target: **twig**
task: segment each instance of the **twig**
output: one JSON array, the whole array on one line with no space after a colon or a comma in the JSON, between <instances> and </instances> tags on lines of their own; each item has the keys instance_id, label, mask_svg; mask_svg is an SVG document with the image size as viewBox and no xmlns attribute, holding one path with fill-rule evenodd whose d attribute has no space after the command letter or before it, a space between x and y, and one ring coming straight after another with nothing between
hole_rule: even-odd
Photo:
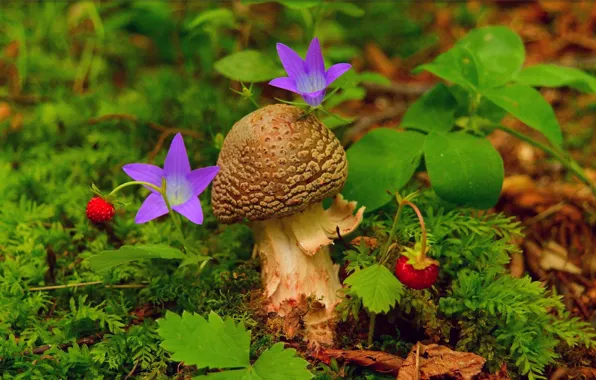
<instances>
[{"instance_id":1,"label":"twig","mask_svg":"<svg viewBox=\"0 0 596 380\"><path fill-rule=\"evenodd\" d=\"M574 300L581 312L585 319L588 320L590 319L590 314L586 307L581 300L575 293L569 281L562 272L558 271L556 273L558 279L568 288L570 297Z\"/></svg>"},{"instance_id":2,"label":"twig","mask_svg":"<svg viewBox=\"0 0 596 380\"><path fill-rule=\"evenodd\" d=\"M381 112L369 116L365 116L361 118L350 127L345 133L342 139L342 145L345 147L352 143L358 136L366 132L374 125L383 121L394 118L402 114L406 108L404 104L399 103Z\"/></svg>"},{"instance_id":3,"label":"twig","mask_svg":"<svg viewBox=\"0 0 596 380\"><path fill-rule=\"evenodd\" d=\"M139 363L139 361L137 360L134 365L130 372L127 375L124 379L125 380L129 379L132 376L136 370Z\"/></svg>"},{"instance_id":4,"label":"twig","mask_svg":"<svg viewBox=\"0 0 596 380\"><path fill-rule=\"evenodd\" d=\"M9 102L25 105L35 105L41 102L52 100L47 97L38 97L26 95L0 95L0 101L4 101Z\"/></svg>"},{"instance_id":5,"label":"twig","mask_svg":"<svg viewBox=\"0 0 596 380\"><path fill-rule=\"evenodd\" d=\"M95 334L97 335L82 338L77 340L76 344L80 345L84 344L89 346L94 344L103 339L103 333ZM38 355L42 354L53 347L53 345L44 345L35 348L29 351L24 351L22 355L26 355L33 354ZM71 342L65 344L61 344L57 346L62 350L66 349L72 346Z\"/></svg>"},{"instance_id":6,"label":"twig","mask_svg":"<svg viewBox=\"0 0 596 380\"><path fill-rule=\"evenodd\" d=\"M62 289L69 288L74 288L87 286L94 285L101 285L104 283L101 281L93 281L95 282L77 283L73 284L57 285L41 287L35 287L27 289L30 291L41 291ZM122 284L120 285L102 285L106 288L125 289L145 288L148 285L142 284Z\"/></svg>"}]
</instances>

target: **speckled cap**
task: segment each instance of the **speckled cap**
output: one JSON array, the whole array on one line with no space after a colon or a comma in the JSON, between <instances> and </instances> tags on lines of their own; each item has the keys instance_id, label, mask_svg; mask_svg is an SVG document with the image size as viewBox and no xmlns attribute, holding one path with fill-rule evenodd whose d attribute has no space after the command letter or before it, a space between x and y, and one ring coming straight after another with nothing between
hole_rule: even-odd
<instances>
[{"instance_id":1,"label":"speckled cap","mask_svg":"<svg viewBox=\"0 0 596 380\"><path fill-rule=\"evenodd\" d=\"M214 215L223 223L233 223L242 219L259 220L287 216L302 211L309 205L339 193L347 177L347 163L345 151L334 134L312 115L302 117L305 112L296 107L283 104L277 104L264 107L249 114L236 123L226 137L217 162L220 171L214 179L212 190L212 204Z\"/></svg>"}]
</instances>

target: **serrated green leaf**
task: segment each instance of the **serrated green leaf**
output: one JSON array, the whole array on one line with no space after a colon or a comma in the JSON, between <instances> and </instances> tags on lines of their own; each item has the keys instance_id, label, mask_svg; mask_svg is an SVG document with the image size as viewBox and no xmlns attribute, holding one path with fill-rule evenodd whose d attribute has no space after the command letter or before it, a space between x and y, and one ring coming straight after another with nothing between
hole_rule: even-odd
<instances>
[{"instance_id":1,"label":"serrated green leaf","mask_svg":"<svg viewBox=\"0 0 596 380\"><path fill-rule=\"evenodd\" d=\"M441 134L432 132L427 136L424 146L424 154L427 169L433 189L441 198L454 203L485 209L492 207L497 201L500 194L504 176L503 163L501 157L488 140L463 133L453 133Z\"/></svg>"},{"instance_id":2,"label":"serrated green leaf","mask_svg":"<svg viewBox=\"0 0 596 380\"><path fill-rule=\"evenodd\" d=\"M268 56L258 51L252 50L245 50L227 56L214 63L215 69L221 74L232 80L247 82L261 82L270 80L284 75L284 71Z\"/></svg>"},{"instance_id":3,"label":"serrated green leaf","mask_svg":"<svg viewBox=\"0 0 596 380\"><path fill-rule=\"evenodd\" d=\"M165 318L158 320L159 327L158 332L163 340L162 347L173 353L172 358L178 361L183 361L188 365L195 365L199 368L210 368L214 369L221 368L245 368L250 366L250 332L246 331L242 322L236 325L229 317L223 320L215 313L211 311L208 321L196 314L184 313L181 317L173 313L168 313Z\"/></svg>"},{"instance_id":4,"label":"serrated green leaf","mask_svg":"<svg viewBox=\"0 0 596 380\"><path fill-rule=\"evenodd\" d=\"M85 262L96 272L102 272L107 271L119 265L137 260L156 259L181 259L185 257L184 253L177 249L163 244L151 244L149 245L125 245L117 250L107 250L86 259Z\"/></svg>"},{"instance_id":5,"label":"serrated green leaf","mask_svg":"<svg viewBox=\"0 0 596 380\"><path fill-rule=\"evenodd\" d=\"M457 42L455 46L462 46L472 51L479 61L479 88L491 88L500 86L510 81L512 77L521 70L525 57L525 49L521 38L512 30L503 26L488 26L472 30Z\"/></svg>"},{"instance_id":6,"label":"serrated green leaf","mask_svg":"<svg viewBox=\"0 0 596 380\"><path fill-rule=\"evenodd\" d=\"M342 193L347 199L354 200L359 204L367 207L367 211L372 211L389 202L393 198L387 191L393 193L401 188L409 181L419 164L424 143L425 135L412 131L399 132L395 130L386 128L378 128L369 133L347 150L348 166L349 174Z\"/></svg>"},{"instance_id":7,"label":"serrated green leaf","mask_svg":"<svg viewBox=\"0 0 596 380\"><path fill-rule=\"evenodd\" d=\"M596 77L576 68L566 67L550 64L538 64L540 65L531 66L524 69L514 78L516 82L532 86L559 87L567 86L587 93L596 93Z\"/></svg>"},{"instance_id":8,"label":"serrated green leaf","mask_svg":"<svg viewBox=\"0 0 596 380\"><path fill-rule=\"evenodd\" d=\"M279 379L290 380L308 380L313 378L312 373L307 370L308 362L300 357L296 356L296 350L292 349L284 349L284 344L280 342L263 352L254 365L240 370L232 370L210 373L206 375L195 377L193 379L216 379L237 380L275 380Z\"/></svg>"},{"instance_id":9,"label":"serrated green leaf","mask_svg":"<svg viewBox=\"0 0 596 380\"><path fill-rule=\"evenodd\" d=\"M292 349L284 349L284 344L280 342L275 344L270 348L262 353L253 366L253 368L259 379L268 380L286 379L289 380L308 380L314 377L311 372L307 370L308 362L300 357L296 356L296 350Z\"/></svg>"},{"instance_id":10,"label":"serrated green leaf","mask_svg":"<svg viewBox=\"0 0 596 380\"><path fill-rule=\"evenodd\" d=\"M379 264L375 264L349 276L344 282L351 286L352 291L361 298L364 306L368 311L376 313L387 313L401 298L403 291L402 285L397 279L386 267Z\"/></svg>"},{"instance_id":11,"label":"serrated green leaf","mask_svg":"<svg viewBox=\"0 0 596 380\"><path fill-rule=\"evenodd\" d=\"M541 95L538 91L533 88L523 84L511 84L498 88L486 90L482 93L492 102L502 108L529 126L537 130L546 136L549 141L556 146L560 146L562 142L562 136L561 129L555 114L551 106Z\"/></svg>"},{"instance_id":12,"label":"serrated green leaf","mask_svg":"<svg viewBox=\"0 0 596 380\"><path fill-rule=\"evenodd\" d=\"M421 97L409 107L402 120L401 127L409 128L427 132L433 131L442 132L447 132L454 126L454 114L457 106L457 102L447 86L441 83L435 86Z\"/></svg>"}]
</instances>

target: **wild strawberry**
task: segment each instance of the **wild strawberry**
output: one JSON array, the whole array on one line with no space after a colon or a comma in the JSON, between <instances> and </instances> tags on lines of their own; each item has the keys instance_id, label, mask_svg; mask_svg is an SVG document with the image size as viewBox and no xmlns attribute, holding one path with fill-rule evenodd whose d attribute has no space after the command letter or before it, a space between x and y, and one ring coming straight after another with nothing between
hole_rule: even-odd
<instances>
[{"instance_id":1,"label":"wild strawberry","mask_svg":"<svg viewBox=\"0 0 596 380\"><path fill-rule=\"evenodd\" d=\"M395 272L398 279L405 285L410 288L419 290L429 288L435 283L439 272L439 265L433 260L429 260L425 263L421 265L421 268L415 268L414 265L410 264L408 256L402 256L397 260Z\"/></svg>"},{"instance_id":2,"label":"wild strawberry","mask_svg":"<svg viewBox=\"0 0 596 380\"><path fill-rule=\"evenodd\" d=\"M87 217L93 222L100 223L108 221L112 219L115 213L115 209L113 205L102 198L96 196L91 199L87 204L86 213Z\"/></svg>"}]
</instances>

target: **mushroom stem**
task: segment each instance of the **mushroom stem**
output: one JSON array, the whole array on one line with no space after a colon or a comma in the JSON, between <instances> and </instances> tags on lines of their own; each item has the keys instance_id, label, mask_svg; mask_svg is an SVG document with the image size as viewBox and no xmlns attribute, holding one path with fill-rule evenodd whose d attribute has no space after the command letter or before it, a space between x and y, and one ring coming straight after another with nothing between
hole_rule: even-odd
<instances>
[{"instance_id":1,"label":"mushroom stem","mask_svg":"<svg viewBox=\"0 0 596 380\"><path fill-rule=\"evenodd\" d=\"M345 201L339 194L329 209L324 210L321 203L313 204L303 211L287 217L271 219L252 223L256 241L256 249L262 261L262 277L265 293L268 298L267 311L276 312L279 316L287 318L296 315L296 310L302 310L300 317L302 323L285 323L285 333L291 337L297 333L298 326L304 323L305 331L301 333L311 342L325 344L333 344L334 309L340 300L337 292L341 287L338 275L339 266L332 262L328 247L337 236L337 228L342 236L351 233L361 222L364 208L360 208L355 215L356 203Z\"/></svg>"}]
</instances>

